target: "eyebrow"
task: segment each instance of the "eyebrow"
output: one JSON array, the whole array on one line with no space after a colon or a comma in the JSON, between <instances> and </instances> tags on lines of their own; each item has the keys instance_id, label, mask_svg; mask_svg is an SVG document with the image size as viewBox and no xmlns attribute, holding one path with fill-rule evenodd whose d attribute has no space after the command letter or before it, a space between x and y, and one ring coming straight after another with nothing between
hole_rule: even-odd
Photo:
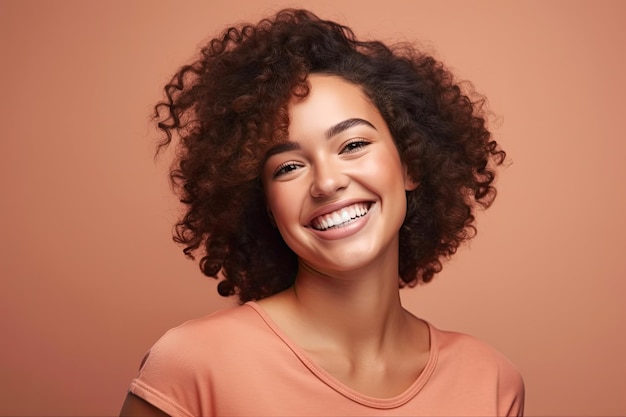
<instances>
[{"instance_id":1,"label":"eyebrow","mask_svg":"<svg viewBox=\"0 0 626 417\"><path fill-rule=\"evenodd\" d=\"M278 154L295 150L301 149L300 145L295 142L283 142L285 143L280 143L272 147L266 152L264 157L263 164L272 156Z\"/></svg>"},{"instance_id":2,"label":"eyebrow","mask_svg":"<svg viewBox=\"0 0 626 417\"><path fill-rule=\"evenodd\" d=\"M325 135L326 139L329 139L352 127L359 125L365 125L370 127L375 130L376 129L373 124L366 120L359 118L351 118L338 123L326 130Z\"/></svg>"},{"instance_id":3,"label":"eyebrow","mask_svg":"<svg viewBox=\"0 0 626 417\"><path fill-rule=\"evenodd\" d=\"M370 127L375 130L377 130L373 124L366 120L359 118L350 118L335 124L325 131L324 135L327 140L357 125L364 125ZM263 163L264 163L272 156L281 153L301 149L300 145L296 142L283 142L272 147L266 152Z\"/></svg>"}]
</instances>

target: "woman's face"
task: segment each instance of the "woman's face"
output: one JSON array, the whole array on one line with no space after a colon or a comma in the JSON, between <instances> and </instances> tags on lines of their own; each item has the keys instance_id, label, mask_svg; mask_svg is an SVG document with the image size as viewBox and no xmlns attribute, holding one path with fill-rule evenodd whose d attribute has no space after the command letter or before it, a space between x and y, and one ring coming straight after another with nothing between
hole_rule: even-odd
<instances>
[{"instance_id":1,"label":"woman's face","mask_svg":"<svg viewBox=\"0 0 626 417\"><path fill-rule=\"evenodd\" d=\"M408 177L384 119L359 87L337 76L310 74L310 94L303 99L294 98L289 105L290 122L287 142L270 149L263 171L263 181L269 210L285 242L298 256L301 264L320 273L347 272L375 266L382 262L394 262L397 268L398 233L406 214L406 190L414 189L415 185Z\"/></svg>"}]
</instances>

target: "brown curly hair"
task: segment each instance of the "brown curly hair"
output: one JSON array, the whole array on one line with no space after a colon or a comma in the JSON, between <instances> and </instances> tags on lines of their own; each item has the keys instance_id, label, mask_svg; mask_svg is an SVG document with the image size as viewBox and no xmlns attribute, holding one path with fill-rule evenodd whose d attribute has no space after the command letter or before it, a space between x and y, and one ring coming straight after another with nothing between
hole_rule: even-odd
<instances>
[{"instance_id":1,"label":"brown curly hair","mask_svg":"<svg viewBox=\"0 0 626 417\"><path fill-rule=\"evenodd\" d=\"M386 121L408 174L419 184L416 190L407 193L407 215L400 232L399 287L428 281L443 268L441 260L454 254L461 243L476 234L473 211L477 206L488 207L495 197L493 166L503 163L505 154L491 137L486 125L485 99L473 92L470 83L459 83L441 62L407 44L389 46L377 41L359 41L349 27L321 19L309 11L287 9L254 25L248 24L230 28L204 46L195 62L182 67L165 87L166 99L155 106L155 117L165 137L159 144L159 151L178 137L177 156L169 176L187 211L175 227L174 241L185 246L184 253L192 259L197 251L201 252L200 268L206 276L223 278L217 288L222 296L237 294L241 302L265 298L294 284L298 265L296 256L285 243L267 215L260 175L265 153L270 146L285 139L288 126L287 103L292 95L305 96L308 92L307 75L312 72L337 75L361 87Z\"/></svg>"}]
</instances>

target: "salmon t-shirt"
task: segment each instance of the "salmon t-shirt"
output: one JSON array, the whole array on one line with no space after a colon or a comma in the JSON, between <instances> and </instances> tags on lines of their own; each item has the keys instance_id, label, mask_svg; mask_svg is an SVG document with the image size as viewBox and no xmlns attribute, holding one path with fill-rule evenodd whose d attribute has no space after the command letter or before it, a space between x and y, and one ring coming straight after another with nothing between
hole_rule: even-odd
<instances>
[{"instance_id":1,"label":"salmon t-shirt","mask_svg":"<svg viewBox=\"0 0 626 417\"><path fill-rule=\"evenodd\" d=\"M312 361L305 351L292 342L256 303L250 302L242 306L220 311L205 317L189 321L167 332L147 353L136 378L131 382L130 391L171 416L374 416L521 416L523 412L524 386L520 374L504 356L486 344L468 335L438 330L430 324L430 352L425 368L412 385L399 395L391 398L376 398L364 395L344 385Z\"/></svg>"}]
</instances>

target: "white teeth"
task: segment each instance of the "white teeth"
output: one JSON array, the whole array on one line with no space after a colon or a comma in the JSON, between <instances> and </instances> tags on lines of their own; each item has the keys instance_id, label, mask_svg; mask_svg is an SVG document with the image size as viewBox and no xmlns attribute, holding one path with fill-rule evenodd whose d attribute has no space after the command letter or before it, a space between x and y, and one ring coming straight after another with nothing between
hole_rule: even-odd
<instances>
[{"instance_id":1,"label":"white teeth","mask_svg":"<svg viewBox=\"0 0 626 417\"><path fill-rule=\"evenodd\" d=\"M320 216L313 220L311 224L316 230L325 230L329 228L336 227L347 223L357 218L366 215L370 206L363 203L358 203L351 206L343 208L337 211Z\"/></svg>"}]
</instances>

